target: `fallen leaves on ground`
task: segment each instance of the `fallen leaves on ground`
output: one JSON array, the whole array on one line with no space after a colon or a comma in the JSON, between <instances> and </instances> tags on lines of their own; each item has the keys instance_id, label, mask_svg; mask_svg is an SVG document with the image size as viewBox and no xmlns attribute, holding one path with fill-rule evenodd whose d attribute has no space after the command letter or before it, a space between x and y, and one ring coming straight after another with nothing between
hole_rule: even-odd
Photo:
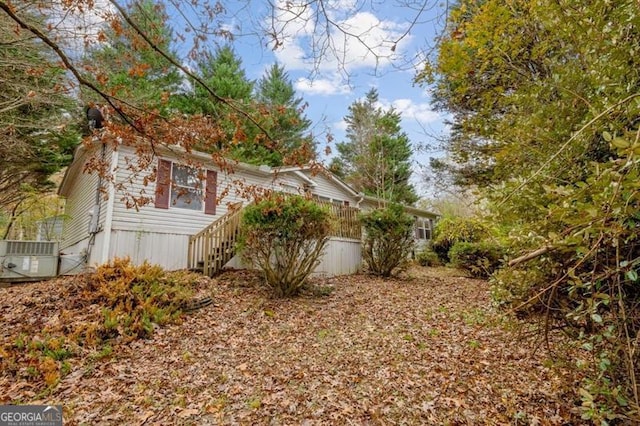
<instances>
[{"instance_id":1,"label":"fallen leaves on ground","mask_svg":"<svg viewBox=\"0 0 640 426\"><path fill-rule=\"evenodd\" d=\"M556 425L577 423L573 387L576 377L567 358L553 358L544 349L534 350L534 342L521 340L522 325L491 308L487 282L443 273L444 269L414 268L402 279L384 280L361 275L316 279L318 290L294 299L274 300L257 284L258 276L246 271L228 272L203 284L212 295L213 304L187 315L182 323L158 329L150 339L114 345L113 353L100 357L85 354L72 359L72 370L48 393L37 393L28 382L17 382L4 372L0 373L0 403L54 403L64 405L65 425L264 424L438 424L451 425L480 424L507 424ZM59 297L61 286L74 286L74 278L67 278L0 289L0 325L2 345L11 344L20 334L59 320L60 314L70 302ZM65 317L66 321L83 321L81 315Z\"/></svg>"}]
</instances>

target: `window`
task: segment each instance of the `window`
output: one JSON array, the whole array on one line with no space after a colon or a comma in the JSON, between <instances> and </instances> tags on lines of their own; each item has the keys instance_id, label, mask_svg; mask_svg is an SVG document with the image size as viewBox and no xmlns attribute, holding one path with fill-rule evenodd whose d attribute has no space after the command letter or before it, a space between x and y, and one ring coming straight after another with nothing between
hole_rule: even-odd
<instances>
[{"instance_id":1,"label":"window","mask_svg":"<svg viewBox=\"0 0 640 426\"><path fill-rule=\"evenodd\" d=\"M203 185L196 169L186 166L184 166L172 163L172 179L170 205L172 207L201 211L203 204Z\"/></svg>"},{"instance_id":2,"label":"window","mask_svg":"<svg viewBox=\"0 0 640 426\"><path fill-rule=\"evenodd\" d=\"M432 238L431 231L431 219L416 218L415 228L416 230L416 238L420 240L428 240Z\"/></svg>"},{"instance_id":3,"label":"window","mask_svg":"<svg viewBox=\"0 0 640 426\"><path fill-rule=\"evenodd\" d=\"M204 209L204 213L215 215L216 211L217 173L207 169L205 180L197 169L160 159L158 164L157 173L155 204L155 208L167 209L171 207L200 211Z\"/></svg>"}]
</instances>

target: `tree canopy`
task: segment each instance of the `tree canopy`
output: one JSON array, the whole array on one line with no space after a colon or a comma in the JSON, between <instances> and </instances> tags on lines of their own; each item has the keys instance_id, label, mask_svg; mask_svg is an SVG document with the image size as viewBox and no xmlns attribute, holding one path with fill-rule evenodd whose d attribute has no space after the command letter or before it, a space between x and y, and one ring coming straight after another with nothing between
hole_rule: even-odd
<instances>
[{"instance_id":1,"label":"tree canopy","mask_svg":"<svg viewBox=\"0 0 640 426\"><path fill-rule=\"evenodd\" d=\"M268 118L269 120L264 125L276 145L276 151L282 153L281 158L276 159L277 165L288 164L304 164L316 158L315 145L310 130L311 122L304 114L305 105L303 98L296 96L296 92L290 79L284 67L276 63L271 66L263 77L258 82L256 92L256 99L259 104L273 112Z\"/></svg>"},{"instance_id":2,"label":"tree canopy","mask_svg":"<svg viewBox=\"0 0 640 426\"><path fill-rule=\"evenodd\" d=\"M100 42L89 46L85 54L85 69L92 73L94 84L110 96L125 102L129 105L141 109L146 109L166 115L172 106L170 101L181 91L182 76L179 70L174 67L168 59L158 55L156 49L160 49L176 61L178 56L172 49L172 29L168 23L168 18L163 3L146 0L131 2L127 8L130 18L152 43L146 42L137 30L128 25L124 17L118 15L100 35ZM96 94L84 92L89 100L100 101Z\"/></svg>"},{"instance_id":3,"label":"tree canopy","mask_svg":"<svg viewBox=\"0 0 640 426\"><path fill-rule=\"evenodd\" d=\"M230 45L225 45L212 52L205 52L203 58L197 61L197 73L207 87L198 84L193 81L193 96L188 98L186 107L190 112L210 115L218 119L223 119L230 110L225 104L211 98L208 88L212 90L221 98L233 103L246 106L250 102L254 86L254 82L248 79L242 66L242 61Z\"/></svg>"},{"instance_id":4,"label":"tree canopy","mask_svg":"<svg viewBox=\"0 0 640 426\"><path fill-rule=\"evenodd\" d=\"M187 151L194 149L210 152L214 161L225 169L231 167L228 156L245 161L275 165L305 163L315 157L315 141L309 133L302 103L293 95L290 104L274 108L251 97L247 101L247 87L253 83L225 85L222 81L207 80L208 60L227 58L227 71L243 71L227 49L233 38L224 2L159 2L135 1L125 5L112 0L100 4L90 1L42 3L38 0L18 0L10 3L0 0L0 10L23 33L33 35L64 65L71 80L82 92L83 100L98 103L109 118L109 132L118 143L131 144L147 159L153 157L158 145L181 145ZM331 21L334 14L345 6L313 1L303 5L283 1L260 7L260 19L270 17L270 29L264 25L267 21L246 22L260 35L262 45L281 46L290 26L312 22L312 14L317 17L316 25L327 24L331 31L313 38L320 43L314 51L319 63L324 58L340 63L346 61L335 43L342 39L367 50L367 60L403 60L394 50L402 42L424 12L433 6L427 0L414 11L414 3L403 3L415 18L412 24L392 32L389 39L382 40L339 31L345 23ZM40 10L47 18L42 22L32 22L25 14L27 10ZM282 69L270 77L281 77L285 94L290 83ZM200 108L191 105L194 98L210 105ZM214 46L224 46L214 55L208 55ZM174 48L176 41L182 44L179 57ZM383 23L373 23L370 30L375 31ZM251 0L246 0L245 9L251 10ZM241 89L242 94L224 91L233 87L233 91ZM364 2L357 1L354 7L364 7ZM150 163L146 160L140 168L145 169ZM344 63L336 69L347 71ZM214 110L223 117L210 115ZM166 17L168 12L171 16L170 26Z\"/></svg>"},{"instance_id":5,"label":"tree canopy","mask_svg":"<svg viewBox=\"0 0 640 426\"><path fill-rule=\"evenodd\" d=\"M70 161L73 150L80 140L76 126L77 112L70 96L64 71L42 44L27 34L16 34L13 23L5 15L0 15L0 79L3 89L0 94L0 213L9 217L17 211L19 204L33 193L52 189L53 184L49 179L52 174L58 171ZM37 17L31 16L31 20L37 21Z\"/></svg>"},{"instance_id":6,"label":"tree canopy","mask_svg":"<svg viewBox=\"0 0 640 426\"><path fill-rule=\"evenodd\" d=\"M535 308L547 313L549 321L580 333L595 357L607 360L607 365L593 366L597 372L581 383L583 418L598 422L610 420L625 410L629 398L638 404L638 385L635 379L639 363L636 337L640 323L636 314L638 299L636 270L640 257L637 241L638 212L640 205L637 156L640 152L640 56L640 13L635 2L598 0L589 2L553 1L461 0L450 13L448 32L442 41L436 62L426 66L418 81L435 83L434 95L439 107L453 113L453 130L447 146L453 163L440 162L441 170L452 174L458 184L476 189L485 202L493 222L500 225L507 245L514 256L510 267L494 274L495 290L500 300L523 312Z\"/></svg>"},{"instance_id":7,"label":"tree canopy","mask_svg":"<svg viewBox=\"0 0 640 426\"><path fill-rule=\"evenodd\" d=\"M331 169L360 191L366 194L390 201L413 204L418 198L412 185L409 181L411 174L411 160L412 152L409 138L400 128L401 115L393 109L383 110L378 104L378 94L376 89L371 89L362 100L355 101L349 108L349 114L345 117L347 141L336 144L339 155L332 160Z\"/></svg>"}]
</instances>

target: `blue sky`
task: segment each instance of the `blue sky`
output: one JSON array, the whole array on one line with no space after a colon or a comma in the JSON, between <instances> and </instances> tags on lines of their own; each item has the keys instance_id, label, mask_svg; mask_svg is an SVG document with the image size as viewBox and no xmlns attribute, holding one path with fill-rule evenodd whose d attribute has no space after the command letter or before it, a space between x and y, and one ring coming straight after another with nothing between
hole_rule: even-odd
<instances>
[{"instance_id":1,"label":"blue sky","mask_svg":"<svg viewBox=\"0 0 640 426\"><path fill-rule=\"evenodd\" d=\"M359 0L324 0L328 17L335 25L317 17L316 4L284 10L285 4L299 1L274 0L274 4L283 8L270 13L262 1L240 2L226 2L227 6L237 4L237 10L229 9L225 28L235 35L233 47L241 58L248 78L258 80L270 65L277 61L285 67L297 92L308 104L306 114L314 122L314 132L323 147L327 131L335 137L332 147L335 153L335 142L343 141L345 126L343 119L352 103L365 95L371 87L378 89L381 107L394 107L402 116L402 126L416 148L414 182L423 195L429 193L419 186L419 165L428 163L428 157L440 154L436 152L427 153L417 148L426 146L437 147L437 139L448 130L444 124L445 115L433 110L427 88L414 85L413 80L423 58L425 49L432 45L437 32L442 28L443 8L435 1L430 9L421 12L401 4L402 0L376 2ZM273 50L273 39L265 36L257 27L275 33L282 44ZM318 57L318 47L332 42L335 48L326 49L324 56ZM422 3L410 0L411 4Z\"/></svg>"}]
</instances>

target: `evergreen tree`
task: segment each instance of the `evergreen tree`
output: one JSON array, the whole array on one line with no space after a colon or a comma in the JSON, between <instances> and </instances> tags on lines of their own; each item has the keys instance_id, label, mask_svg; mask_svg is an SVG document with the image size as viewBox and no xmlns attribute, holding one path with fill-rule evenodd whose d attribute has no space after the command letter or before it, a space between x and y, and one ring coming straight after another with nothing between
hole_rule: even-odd
<instances>
[{"instance_id":1,"label":"evergreen tree","mask_svg":"<svg viewBox=\"0 0 640 426\"><path fill-rule=\"evenodd\" d=\"M349 108L349 113L345 118L347 125L347 141L337 144L339 156L332 161L331 169L361 192L390 201L413 204L418 198L413 187L409 182L411 171L410 162L412 153L409 138L400 128L401 115L393 109L386 111L377 106L378 94L376 89L371 89L363 100L354 102Z\"/></svg>"},{"instance_id":2,"label":"evergreen tree","mask_svg":"<svg viewBox=\"0 0 640 426\"><path fill-rule=\"evenodd\" d=\"M20 204L30 197L37 197L54 187L49 177L69 163L74 149L79 141L79 134L74 122L74 102L67 92L68 82L65 72L42 44L29 37L26 32L17 32L15 24L0 13L0 72L2 83L0 94L0 177L0 228L9 227L14 218L21 211ZM30 21L37 21L36 17L30 16ZM0 230L0 239L5 234Z\"/></svg>"},{"instance_id":3,"label":"evergreen tree","mask_svg":"<svg viewBox=\"0 0 640 426\"><path fill-rule=\"evenodd\" d=\"M165 114L169 112L182 83L181 73L168 61L162 57L132 28L123 20L111 25L105 32L105 42L97 45L89 51L85 60L86 66L94 71L97 84L111 95L141 109L157 111ZM128 11L132 20L143 30L155 46L175 57L178 55L171 50L172 30L169 24L163 3L147 0L139 0L131 4Z\"/></svg>"},{"instance_id":4,"label":"evergreen tree","mask_svg":"<svg viewBox=\"0 0 640 426\"><path fill-rule=\"evenodd\" d=\"M248 163L273 165L277 160L269 148L258 142L264 139L259 128L255 124L259 116L257 106L253 99L254 82L248 79L242 66L242 62L231 46L226 45L219 48L212 54L207 52L197 66L197 74L212 92L219 98L225 99L226 103L220 101L211 96L211 92L193 81L193 91L182 98L182 110L194 114L202 114L211 118L221 127L225 139L230 144L224 144L223 154ZM217 148L223 148L222 144Z\"/></svg>"},{"instance_id":5,"label":"evergreen tree","mask_svg":"<svg viewBox=\"0 0 640 426\"><path fill-rule=\"evenodd\" d=\"M217 49L214 54L207 53L197 66L198 74L211 90L219 97L230 101L239 106L245 106L249 104L252 98L254 83L247 78L241 60L230 46L226 45ZM201 113L219 119L229 118L230 108L212 98L209 92L199 85L195 84L192 96L187 100L191 106L185 108L193 113Z\"/></svg>"},{"instance_id":6,"label":"evergreen tree","mask_svg":"<svg viewBox=\"0 0 640 426\"><path fill-rule=\"evenodd\" d=\"M296 96L295 90L284 68L276 63L268 71L266 75L259 80L256 93L257 101L271 112L268 122L263 124L274 142L275 148L280 155L280 164L286 159L295 160L299 163L305 163L315 158L315 147L309 131L312 122L303 114L303 99Z\"/></svg>"}]
</instances>

